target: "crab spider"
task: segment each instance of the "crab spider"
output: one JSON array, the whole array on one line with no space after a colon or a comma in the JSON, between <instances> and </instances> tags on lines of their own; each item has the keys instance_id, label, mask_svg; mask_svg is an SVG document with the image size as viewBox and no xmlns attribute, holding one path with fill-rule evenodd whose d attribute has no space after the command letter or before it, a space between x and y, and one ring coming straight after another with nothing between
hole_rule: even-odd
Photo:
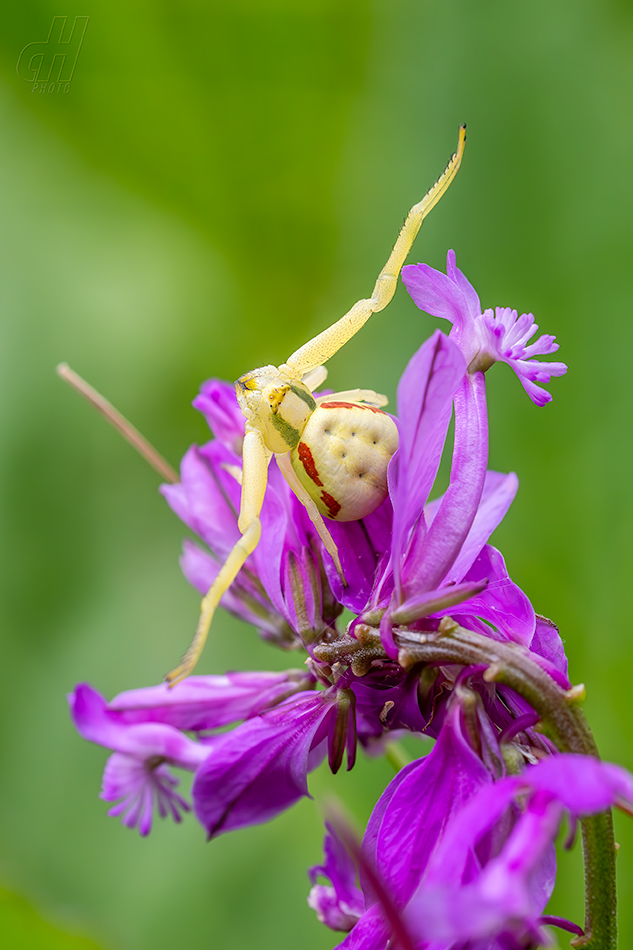
<instances>
[{"instance_id":1,"label":"crab spider","mask_svg":"<svg viewBox=\"0 0 633 950\"><path fill-rule=\"evenodd\" d=\"M241 535L202 602L201 611L194 638L180 665L165 677L171 687L191 673L203 649L216 608L250 554L257 548L261 533L260 515L266 491L268 466L273 455L290 486L305 507L342 580L346 584L336 546L323 518L341 521L359 520L374 511L387 496L387 466L398 445L398 432L392 418L381 410L388 399L369 390L351 390L315 399L312 393L324 380L328 372L323 366L366 322L372 314L385 309L395 293L398 276L423 221L448 188L459 169L465 145L465 126L460 127L457 149L440 178L420 202L410 210L387 263L379 275L371 297L359 300L343 317L299 348L280 366L267 365L247 373L236 380L236 394L246 422L242 454L241 490L241 501L238 525Z\"/></svg>"}]
</instances>

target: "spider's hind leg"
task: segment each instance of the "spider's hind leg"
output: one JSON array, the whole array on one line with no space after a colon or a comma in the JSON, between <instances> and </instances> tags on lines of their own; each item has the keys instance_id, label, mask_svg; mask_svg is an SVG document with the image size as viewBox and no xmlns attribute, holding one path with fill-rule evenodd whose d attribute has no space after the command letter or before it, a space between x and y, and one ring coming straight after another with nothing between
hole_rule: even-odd
<instances>
[{"instance_id":1,"label":"spider's hind leg","mask_svg":"<svg viewBox=\"0 0 633 950\"><path fill-rule=\"evenodd\" d=\"M348 585L342 567L337 547L315 503L301 483L294 470L288 455L277 455L277 463L288 484L298 499L304 506L325 548L332 558L338 574L344 586Z\"/></svg>"}]
</instances>

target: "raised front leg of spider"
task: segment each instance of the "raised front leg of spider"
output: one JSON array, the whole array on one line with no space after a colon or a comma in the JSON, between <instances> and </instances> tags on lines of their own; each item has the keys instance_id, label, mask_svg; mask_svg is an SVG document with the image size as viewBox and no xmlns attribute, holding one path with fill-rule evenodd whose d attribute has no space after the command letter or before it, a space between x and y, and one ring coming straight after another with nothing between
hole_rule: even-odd
<instances>
[{"instance_id":1,"label":"raised front leg of spider","mask_svg":"<svg viewBox=\"0 0 633 950\"><path fill-rule=\"evenodd\" d=\"M381 410L388 400L369 390L349 390L316 400L312 394L328 375L323 365L367 322L371 314L383 310L393 297L401 270L423 220L447 190L459 168L465 146L465 125L459 131L458 147L438 181L408 215L389 258L377 280L371 297L357 302L342 318L298 349L282 366L264 366L245 374L236 383L237 398L247 421L242 457L243 465L239 528L241 535L202 602L196 634L180 665L165 677L172 686L192 672L202 651L215 610L244 563L257 546L261 533L260 515L266 489L268 465L273 454L293 491L304 505L345 583L337 550L323 518L349 522L363 518L377 508L387 495L387 466L399 443L395 422Z\"/></svg>"}]
</instances>

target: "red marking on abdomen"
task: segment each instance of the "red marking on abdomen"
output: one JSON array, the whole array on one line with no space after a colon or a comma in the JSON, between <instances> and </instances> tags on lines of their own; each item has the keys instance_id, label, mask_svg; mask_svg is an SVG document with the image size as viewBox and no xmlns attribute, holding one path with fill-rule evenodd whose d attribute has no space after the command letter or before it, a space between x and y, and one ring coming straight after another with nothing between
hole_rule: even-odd
<instances>
[{"instance_id":1,"label":"red marking on abdomen","mask_svg":"<svg viewBox=\"0 0 633 950\"><path fill-rule=\"evenodd\" d=\"M333 519L337 516L341 509L341 505L329 494L324 491L321 494L321 499L328 509L330 517Z\"/></svg>"},{"instance_id":2,"label":"red marking on abdomen","mask_svg":"<svg viewBox=\"0 0 633 950\"><path fill-rule=\"evenodd\" d=\"M319 404L319 408L335 408L362 409L366 409L379 414L387 414L377 408L369 405L348 403L346 402L333 401L331 402L324 402Z\"/></svg>"},{"instance_id":3,"label":"red marking on abdomen","mask_svg":"<svg viewBox=\"0 0 633 950\"><path fill-rule=\"evenodd\" d=\"M301 441L298 445L297 450L299 458L302 463L305 470L308 475L318 487L322 487L323 484L319 477L317 469L311 452L308 446Z\"/></svg>"}]
</instances>

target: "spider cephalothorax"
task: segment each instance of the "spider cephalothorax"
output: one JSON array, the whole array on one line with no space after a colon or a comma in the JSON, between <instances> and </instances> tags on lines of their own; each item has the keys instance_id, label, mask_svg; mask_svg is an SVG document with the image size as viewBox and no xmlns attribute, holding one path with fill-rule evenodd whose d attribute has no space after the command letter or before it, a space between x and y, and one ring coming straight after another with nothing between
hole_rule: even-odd
<instances>
[{"instance_id":1,"label":"spider cephalothorax","mask_svg":"<svg viewBox=\"0 0 633 950\"><path fill-rule=\"evenodd\" d=\"M316 407L316 402L309 388L301 380L288 380L281 376L276 366L265 366L244 375L236 383L236 394L243 413L250 424L260 429L264 443L271 452L280 453L288 452L297 446L307 422Z\"/></svg>"}]
</instances>

